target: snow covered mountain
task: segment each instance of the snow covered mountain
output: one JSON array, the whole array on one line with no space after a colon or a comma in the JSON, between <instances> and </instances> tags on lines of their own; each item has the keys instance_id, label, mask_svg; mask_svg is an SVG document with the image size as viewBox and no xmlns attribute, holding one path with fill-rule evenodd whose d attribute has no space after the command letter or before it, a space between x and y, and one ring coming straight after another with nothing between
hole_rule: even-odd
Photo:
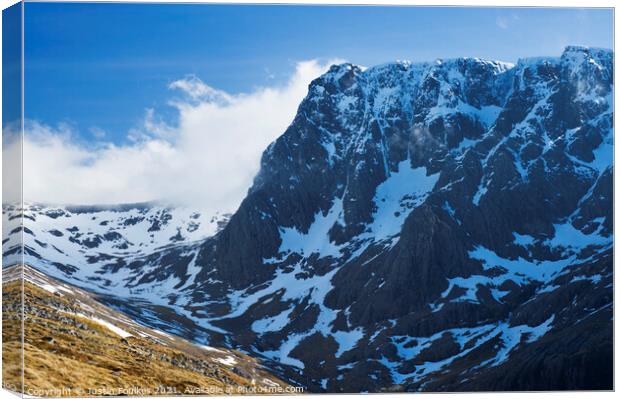
<instances>
[{"instance_id":1,"label":"snow covered mountain","mask_svg":"<svg viewBox=\"0 0 620 399\"><path fill-rule=\"evenodd\" d=\"M230 215L226 214L205 215L199 212L185 208L164 206L153 204L132 204L113 206L50 206L38 204L26 204L23 210L18 207L4 206L3 225L11 231L5 232L4 253L9 263L17 263L6 256L15 251L18 256L22 237L22 228L18 222L23 214L24 222L23 230L26 254L36 257L39 251L45 254L43 261L63 266L68 269L80 269L76 265L96 265L118 258L126 260L150 254L159 249L192 243L213 235L224 227Z\"/></svg>"},{"instance_id":2,"label":"snow covered mountain","mask_svg":"<svg viewBox=\"0 0 620 399\"><path fill-rule=\"evenodd\" d=\"M44 273L106 296L110 305L147 324L203 343L224 345L261 357L283 378L318 392L487 390L608 389L612 388L613 118L613 52L606 50L569 46L560 57L526 59L514 64L467 58L415 64L400 62L365 69L351 64L336 65L312 83L290 127L262 154L261 169L240 208L227 221L203 220L195 231L191 211L167 210L173 215L161 233L148 234L150 227L166 219L158 208L79 213L63 207L59 218L51 208L26 207L24 217L25 261ZM99 224L110 218L113 228ZM5 243L5 256L12 253Z\"/></svg>"}]
</instances>

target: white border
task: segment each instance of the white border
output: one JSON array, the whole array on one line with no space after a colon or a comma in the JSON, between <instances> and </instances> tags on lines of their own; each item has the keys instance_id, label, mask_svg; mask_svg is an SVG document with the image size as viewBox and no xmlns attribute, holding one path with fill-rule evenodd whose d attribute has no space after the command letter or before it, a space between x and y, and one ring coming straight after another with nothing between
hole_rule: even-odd
<instances>
[{"instance_id":1,"label":"white border","mask_svg":"<svg viewBox=\"0 0 620 399\"><path fill-rule=\"evenodd\" d=\"M502 1L484 0L471 1L461 0L442 1L434 0L419 1L403 0L392 0L386 1L374 0L292 0L284 1L248 0L232 1L228 0L210 1L197 1L179 0L157 1L140 0L130 1L107 1L85 0L76 1L68 0L63 1L53 0L46 2L79 2L88 3L107 2L130 3L188 3L197 4L201 3L238 4L305 4L328 5L382 5L419 6L471 6L494 7L576 7L591 8L595 7L614 8L614 21L616 16L615 2L607 0L591 0L587 1L565 0L506 0ZM509 399L538 396L542 393L460 393L454 394L420 393L415 395L441 395L443 399L460 398L464 396L475 398L491 398L491 395L499 395L503 398ZM612 397L616 396L614 392L585 392L569 391L565 392L552 392L543 394L549 398L559 398L568 397L573 398ZM619 373L615 362L617 358L619 337L618 331L615 327L616 313L614 305L614 383L618 381ZM333 399L358 398L360 394L311 394L306 396L323 399ZM16 0L0 0L0 8L4 9L16 3ZM372 394L372 396L381 396L398 398L408 394ZM614 194L619 181L619 177L614 165ZM620 145L614 145L614 159L619 159ZM615 44L618 38L618 31L614 30L614 60L615 58ZM618 68L614 68L614 81L618 82ZM618 213L614 212L614 226L618 225ZM614 271L614 297L617 284L617 277ZM614 92L614 104L618 103L618 91ZM261 398L282 398L286 396L261 396ZM614 255L614 270L615 272L618 258ZM3 398L8 391L2 390L0 394ZM616 134L616 121L614 117L614 134ZM1 40L1 17L0 19L0 44ZM1 162L0 164L0 185L1 181ZM614 203L614 211L616 207L617 199ZM0 99L0 116L1 114L1 97ZM0 368L2 363L0 356ZM33 2L40 0L29 0ZM2 86L0 81L0 92ZM171 397L175 399L179 397Z\"/></svg>"}]
</instances>

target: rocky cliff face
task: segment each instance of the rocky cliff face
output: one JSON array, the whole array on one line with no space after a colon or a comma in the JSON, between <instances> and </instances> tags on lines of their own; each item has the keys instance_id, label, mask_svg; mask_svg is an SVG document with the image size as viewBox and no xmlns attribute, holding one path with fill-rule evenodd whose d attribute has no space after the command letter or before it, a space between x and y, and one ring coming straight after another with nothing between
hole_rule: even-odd
<instances>
[{"instance_id":1,"label":"rocky cliff face","mask_svg":"<svg viewBox=\"0 0 620 399\"><path fill-rule=\"evenodd\" d=\"M274 371L315 391L348 392L392 390L591 389L612 388L613 112L613 54L609 51L569 46L560 57L521 60L515 65L477 59L459 59L420 64L396 63L365 69L349 64L337 65L313 82L290 127L262 154L261 169L240 208L221 231L190 246L183 243L132 258L99 259L87 270L79 264L72 274L48 262L42 247L27 259L42 271L115 296L125 311L139 313L127 299L142 298L179 313L189 325L175 332L192 337L205 337L268 359ZM159 324L166 318L150 312L144 320ZM38 237L37 224L26 219L26 226Z\"/></svg>"}]
</instances>

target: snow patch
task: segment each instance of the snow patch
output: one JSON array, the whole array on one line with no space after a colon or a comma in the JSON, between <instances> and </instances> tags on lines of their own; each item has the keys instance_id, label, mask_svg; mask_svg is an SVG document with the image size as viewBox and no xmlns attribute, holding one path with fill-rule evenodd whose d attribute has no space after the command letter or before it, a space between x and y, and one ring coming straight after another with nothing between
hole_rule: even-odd
<instances>
[{"instance_id":1,"label":"snow patch","mask_svg":"<svg viewBox=\"0 0 620 399\"><path fill-rule=\"evenodd\" d=\"M76 314L76 315L90 320L103 326L107 328L114 333L122 337L123 338L127 338L133 335L119 327L105 320L98 318L94 316L90 316L80 313Z\"/></svg>"},{"instance_id":2,"label":"snow patch","mask_svg":"<svg viewBox=\"0 0 620 399\"><path fill-rule=\"evenodd\" d=\"M225 358L219 358L213 359L216 361L227 366L233 366L238 363L237 362L234 357L230 356L226 356Z\"/></svg>"},{"instance_id":3,"label":"snow patch","mask_svg":"<svg viewBox=\"0 0 620 399\"><path fill-rule=\"evenodd\" d=\"M287 254L292 252L297 253L303 256L309 256L314 253L318 253L321 258L329 256L334 257L340 256L340 246L334 244L329 238L329 231L341 216L343 210L342 205L342 199L335 199L332 206L325 215L320 211L315 214L314 220L306 233L301 232L295 227L280 227L280 233L281 243L278 252Z\"/></svg>"},{"instance_id":4,"label":"snow patch","mask_svg":"<svg viewBox=\"0 0 620 399\"><path fill-rule=\"evenodd\" d=\"M428 175L425 167L412 168L410 158L398 163L398 170L390 175L384 182L377 186L375 195L373 199L376 208L372 216L373 220L368 226L365 235L378 241L392 237L400 233L404 221L415 208L424 202L435 185L439 177L439 173Z\"/></svg>"},{"instance_id":5,"label":"snow patch","mask_svg":"<svg viewBox=\"0 0 620 399\"><path fill-rule=\"evenodd\" d=\"M290 321L290 314L294 308L292 307L275 316L264 318L253 322L251 327L254 332L261 334L267 332L278 331L285 327Z\"/></svg>"},{"instance_id":6,"label":"snow patch","mask_svg":"<svg viewBox=\"0 0 620 399\"><path fill-rule=\"evenodd\" d=\"M199 345L199 347L205 350L212 352L222 353L226 353L225 351L206 345Z\"/></svg>"},{"instance_id":7,"label":"snow patch","mask_svg":"<svg viewBox=\"0 0 620 399\"><path fill-rule=\"evenodd\" d=\"M331 334L337 342L339 346L339 348L335 355L338 359L342 354L354 348L358 342L364 335L363 328L358 328L347 332L343 331L338 331Z\"/></svg>"}]
</instances>

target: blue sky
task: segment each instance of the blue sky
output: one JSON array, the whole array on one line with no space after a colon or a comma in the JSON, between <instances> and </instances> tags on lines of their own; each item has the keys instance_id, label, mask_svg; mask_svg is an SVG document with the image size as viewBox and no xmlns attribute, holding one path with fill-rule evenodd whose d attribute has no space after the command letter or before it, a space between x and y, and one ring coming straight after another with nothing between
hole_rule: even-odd
<instances>
[{"instance_id":1,"label":"blue sky","mask_svg":"<svg viewBox=\"0 0 620 399\"><path fill-rule=\"evenodd\" d=\"M613 11L606 9L446 8L387 7L258 6L109 4L62 4L26 3L25 20L25 117L49 124L67 123L85 140L93 140L92 130L105 131L106 140L121 144L127 141L127 132L143 119L147 108L155 108L162 119L174 121L176 111L167 105L173 94L168 87L170 83L192 73L210 86L232 93L249 92L257 87L282 84L294 71L296 62L311 59L326 60L336 58L367 66L399 59L419 61L462 56L474 56L512 61L524 56L559 55L567 43L612 48Z\"/></svg>"},{"instance_id":2,"label":"blue sky","mask_svg":"<svg viewBox=\"0 0 620 399\"><path fill-rule=\"evenodd\" d=\"M21 70L20 66L21 60L21 45L20 37L22 28L21 25L21 6L16 4L2 11L2 16L3 22L2 27L3 31L2 40L2 60L3 64L2 73L2 94L3 98L2 107L2 126L20 119L21 107Z\"/></svg>"}]
</instances>

